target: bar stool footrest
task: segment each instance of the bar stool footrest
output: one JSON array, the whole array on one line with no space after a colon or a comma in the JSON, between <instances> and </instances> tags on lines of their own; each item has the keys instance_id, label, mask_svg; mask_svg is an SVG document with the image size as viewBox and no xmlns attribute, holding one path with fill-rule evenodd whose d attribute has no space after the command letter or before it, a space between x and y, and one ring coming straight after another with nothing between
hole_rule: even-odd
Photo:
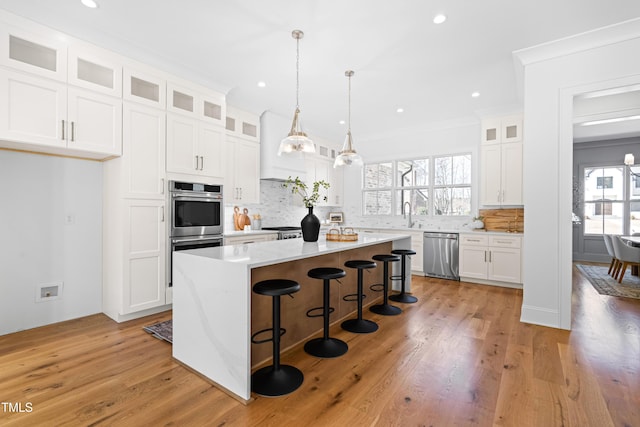
<instances>
[{"instance_id":1,"label":"bar stool footrest","mask_svg":"<svg viewBox=\"0 0 640 427\"><path fill-rule=\"evenodd\" d=\"M372 291L376 292L380 292L384 291L384 284L373 284L369 287Z\"/></svg>"},{"instance_id":2,"label":"bar stool footrest","mask_svg":"<svg viewBox=\"0 0 640 427\"><path fill-rule=\"evenodd\" d=\"M343 297L342 299L347 302L357 302L358 300L362 300L367 297L364 294L360 296L359 294L355 293L353 294L348 294L344 296Z\"/></svg>"},{"instance_id":3,"label":"bar stool footrest","mask_svg":"<svg viewBox=\"0 0 640 427\"><path fill-rule=\"evenodd\" d=\"M251 342L256 344L260 344L268 342L273 341L273 336L261 340L257 340L256 337L261 334L263 334L267 332L273 332L273 328L268 328L255 332L251 337ZM280 336L282 336L286 333L286 329L284 328L280 328Z\"/></svg>"},{"instance_id":4,"label":"bar stool footrest","mask_svg":"<svg viewBox=\"0 0 640 427\"><path fill-rule=\"evenodd\" d=\"M306 315L307 317L312 318L319 317L323 317L324 315L324 307L315 307L308 310L307 309ZM329 315L335 311L334 307L329 307L328 310ZM319 313L312 313L315 311L322 311Z\"/></svg>"}]
</instances>

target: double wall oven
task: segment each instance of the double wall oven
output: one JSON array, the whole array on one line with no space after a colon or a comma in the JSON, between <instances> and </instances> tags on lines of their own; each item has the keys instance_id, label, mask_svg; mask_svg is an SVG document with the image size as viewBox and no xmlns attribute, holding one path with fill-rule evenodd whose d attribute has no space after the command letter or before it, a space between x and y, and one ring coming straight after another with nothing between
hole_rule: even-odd
<instances>
[{"instance_id":1,"label":"double wall oven","mask_svg":"<svg viewBox=\"0 0 640 427\"><path fill-rule=\"evenodd\" d=\"M168 256L169 264L168 285L172 287L173 259L173 252L190 249L223 246L223 211L224 213L222 186L174 181L169 181L169 235Z\"/></svg>"}]
</instances>

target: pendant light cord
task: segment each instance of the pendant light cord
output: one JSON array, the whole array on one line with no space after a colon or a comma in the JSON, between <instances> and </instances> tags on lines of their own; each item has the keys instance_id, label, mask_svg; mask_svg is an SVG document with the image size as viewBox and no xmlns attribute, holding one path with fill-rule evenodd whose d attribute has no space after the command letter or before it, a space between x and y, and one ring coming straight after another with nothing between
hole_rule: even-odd
<instances>
[{"instance_id":1,"label":"pendant light cord","mask_svg":"<svg viewBox=\"0 0 640 427\"><path fill-rule=\"evenodd\" d=\"M299 109L299 44L300 38L296 36L296 109Z\"/></svg>"},{"instance_id":2,"label":"pendant light cord","mask_svg":"<svg viewBox=\"0 0 640 427\"><path fill-rule=\"evenodd\" d=\"M351 75L349 75L348 78L348 130L350 133L351 129L351 81Z\"/></svg>"}]
</instances>

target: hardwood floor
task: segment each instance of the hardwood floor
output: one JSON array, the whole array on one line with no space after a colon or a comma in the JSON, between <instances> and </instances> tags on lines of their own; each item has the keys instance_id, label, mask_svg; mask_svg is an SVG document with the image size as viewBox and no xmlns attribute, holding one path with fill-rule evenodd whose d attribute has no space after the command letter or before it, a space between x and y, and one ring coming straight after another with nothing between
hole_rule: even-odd
<instances>
[{"instance_id":1,"label":"hardwood floor","mask_svg":"<svg viewBox=\"0 0 640 427\"><path fill-rule=\"evenodd\" d=\"M0 426L66 425L71 426L113 425L118 426L438 426L464 425L497 426L640 426L640 300L600 296L574 267L573 328L571 332L519 323L522 292L518 290L432 279L414 276L414 291L420 302L404 306L401 316L384 317L365 311L366 317L377 321L381 328L374 334L358 335L332 328L332 335L348 341L349 353L338 359L318 359L307 355L298 347L282 356L282 362L297 366L305 373L305 382L295 393L279 398L258 397L246 407L171 359L171 346L148 335L141 327L170 318L170 312L118 325L102 314L0 337Z\"/></svg>"}]
</instances>

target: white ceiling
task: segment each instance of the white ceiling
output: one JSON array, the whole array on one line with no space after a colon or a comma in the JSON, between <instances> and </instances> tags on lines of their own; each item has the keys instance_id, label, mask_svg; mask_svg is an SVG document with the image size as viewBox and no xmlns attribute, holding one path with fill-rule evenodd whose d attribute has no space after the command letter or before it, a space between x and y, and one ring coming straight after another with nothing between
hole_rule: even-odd
<instances>
[{"instance_id":1,"label":"white ceiling","mask_svg":"<svg viewBox=\"0 0 640 427\"><path fill-rule=\"evenodd\" d=\"M640 17L640 0L538 0L534 1L474 0L268 0L97 0L100 8L93 10L82 6L79 0L0 0L0 8L225 92L229 104L258 113L269 110L290 118L295 107L295 41L291 36L292 29L302 29L306 34L300 45L300 103L305 131L341 142L347 127L337 122L347 118L347 69L356 70L352 81L352 128L355 141L372 138L398 129L477 120L481 116L520 108L512 52L518 50L631 19ZM439 26L432 23L433 15L443 12L449 19ZM257 81L266 81L266 88L257 88ZM473 91L481 92L479 98L471 98ZM404 114L395 113L398 107L404 108Z\"/></svg>"}]
</instances>

